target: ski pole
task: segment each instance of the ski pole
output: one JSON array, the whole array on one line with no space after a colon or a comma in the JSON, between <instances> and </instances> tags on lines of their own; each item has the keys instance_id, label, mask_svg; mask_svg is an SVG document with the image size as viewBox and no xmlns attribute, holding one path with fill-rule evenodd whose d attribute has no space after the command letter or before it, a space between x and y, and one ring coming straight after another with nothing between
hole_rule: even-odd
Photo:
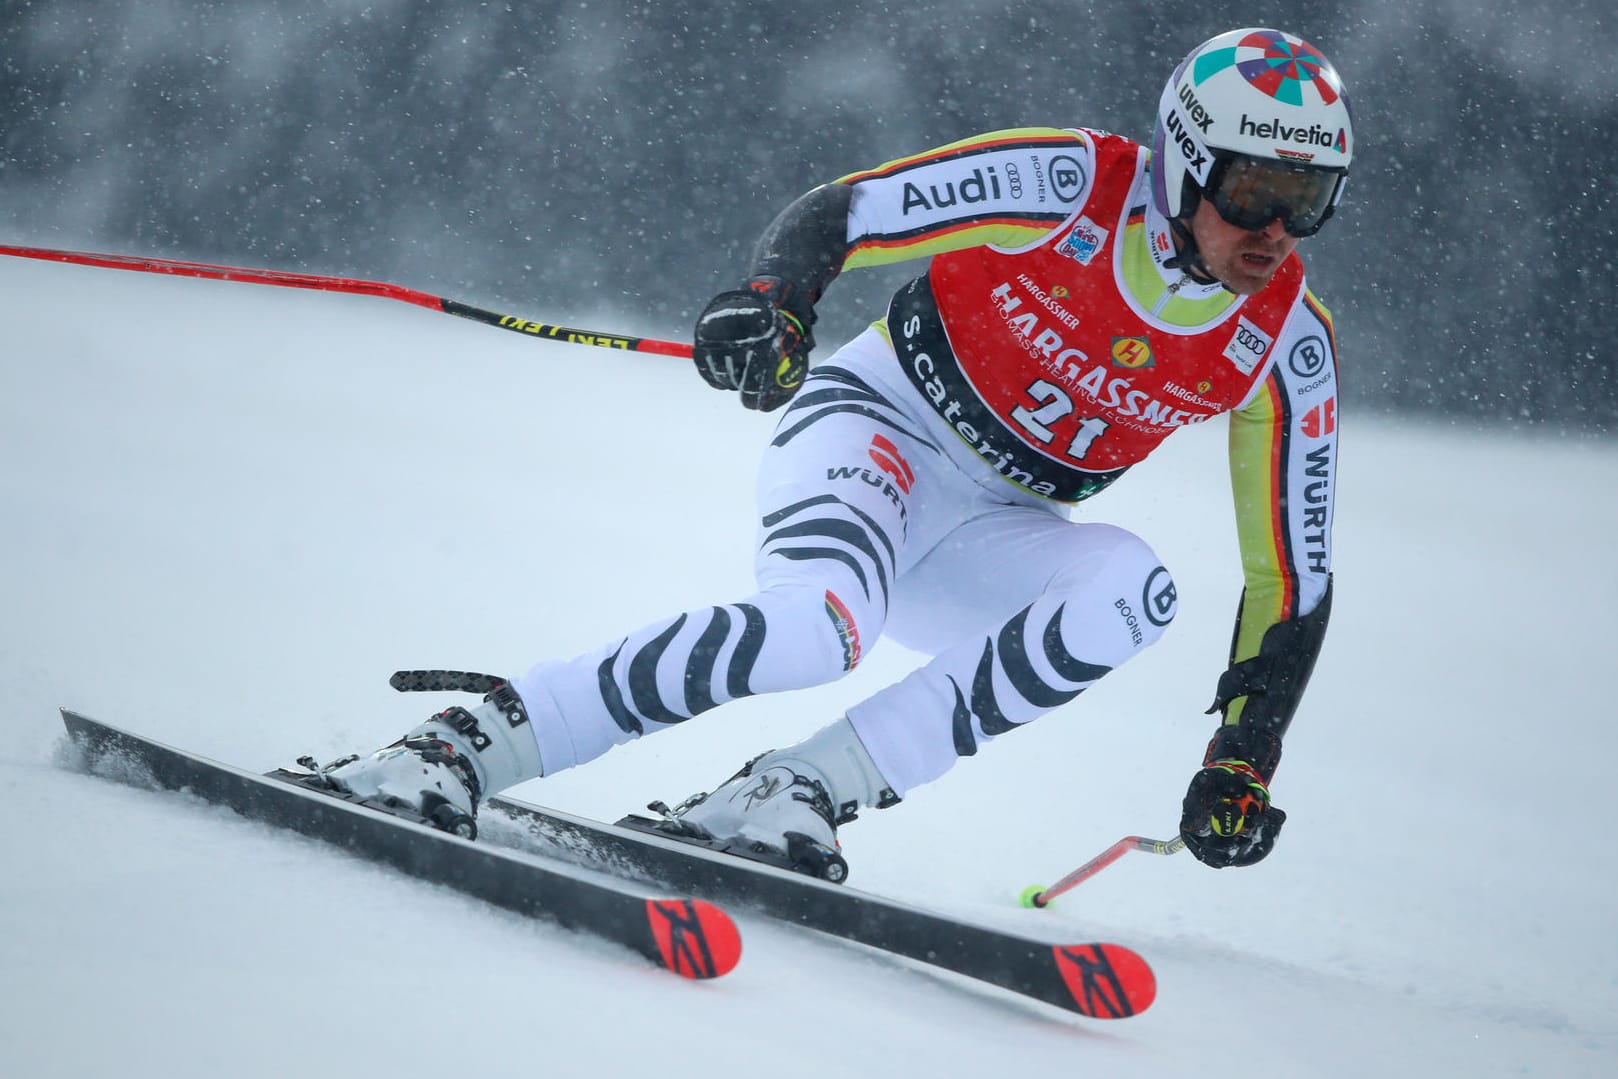
<instances>
[{"instance_id":1,"label":"ski pole","mask_svg":"<svg viewBox=\"0 0 1618 1079\"><path fill-rule=\"evenodd\" d=\"M1132 850L1144 851L1160 855L1172 855L1185 848L1184 838L1177 836L1171 840L1156 840L1138 836L1126 836L1113 844L1104 851L1068 874L1051 886L1043 888L1034 884L1025 889L1020 897L1023 907L1044 908L1058 896L1091 878Z\"/></svg>"},{"instance_id":2,"label":"ski pole","mask_svg":"<svg viewBox=\"0 0 1618 1079\"><path fill-rule=\"evenodd\" d=\"M147 257L58 250L23 246L0 245L0 255L117 269L247 283L378 296L436 310L527 335L583 345L690 358L693 350L688 344L555 325L497 313L407 287L360 279L297 272L235 267Z\"/></svg>"}]
</instances>

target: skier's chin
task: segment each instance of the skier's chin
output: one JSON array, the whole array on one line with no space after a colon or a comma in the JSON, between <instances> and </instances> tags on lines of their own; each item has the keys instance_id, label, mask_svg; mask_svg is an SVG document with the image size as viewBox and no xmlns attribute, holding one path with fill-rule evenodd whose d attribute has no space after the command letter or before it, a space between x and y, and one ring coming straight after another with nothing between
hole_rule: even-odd
<instances>
[{"instance_id":1,"label":"skier's chin","mask_svg":"<svg viewBox=\"0 0 1618 1079\"><path fill-rule=\"evenodd\" d=\"M1256 294L1269 284L1282 261L1274 256L1241 254L1231 259L1217 275L1221 283L1232 292L1242 296Z\"/></svg>"}]
</instances>

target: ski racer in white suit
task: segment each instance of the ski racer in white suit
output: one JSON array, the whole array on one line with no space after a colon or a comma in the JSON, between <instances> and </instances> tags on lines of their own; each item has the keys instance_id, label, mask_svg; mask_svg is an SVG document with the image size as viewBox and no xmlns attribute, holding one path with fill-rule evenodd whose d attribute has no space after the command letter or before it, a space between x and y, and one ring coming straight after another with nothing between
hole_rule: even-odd
<instances>
[{"instance_id":1,"label":"ski racer in white suit","mask_svg":"<svg viewBox=\"0 0 1618 1079\"><path fill-rule=\"evenodd\" d=\"M1228 666L1216 685L1217 726L1183 800L1181 832L1194 855L1211 866L1249 865L1269 853L1285 818L1269 797L1283 739L1310 675L1328 622L1337 415L1336 352L1331 316L1309 290L1295 246L1333 216L1352 156L1355 136L1341 79L1321 53L1297 37L1269 29L1237 29L1196 47L1164 86L1151 148L1093 129L1028 128L984 134L820 185L787 207L762 236L743 286L715 297L695 325L695 364L711 386L738 392L745 408L783 411L759 468L755 593L660 620L572 659L544 662L509 683L462 683L421 671L414 688L488 688L484 704L443 711L388 748L326 769L332 785L446 817L472 815L479 800L512 784L582 764L631 739L665 731L733 698L823 684L854 668L885 633L933 658L800 744L756 757L713 792L678 805L658 827L677 836L841 878L835 829L863 806L889 806L1001 736L1063 704L1158 640L1176 612L1175 582L1144 540L1110 524L1070 522L1065 509L1114 483L1176 429L1229 413L1229 454L1245 581ZM863 265L930 259L871 328L810 369L814 309L837 274Z\"/></svg>"}]
</instances>

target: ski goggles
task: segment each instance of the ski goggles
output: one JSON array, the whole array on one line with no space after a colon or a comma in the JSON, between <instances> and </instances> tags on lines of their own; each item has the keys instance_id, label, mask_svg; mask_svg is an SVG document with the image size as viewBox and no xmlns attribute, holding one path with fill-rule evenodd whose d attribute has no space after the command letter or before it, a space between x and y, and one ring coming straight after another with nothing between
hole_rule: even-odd
<instances>
[{"instance_id":1,"label":"ski goggles","mask_svg":"<svg viewBox=\"0 0 1618 1079\"><path fill-rule=\"evenodd\" d=\"M1203 194L1225 222L1244 230L1257 231L1279 217L1287 234L1300 238L1314 235L1333 212L1347 174L1342 170L1298 165L1231 153L1218 155Z\"/></svg>"}]
</instances>

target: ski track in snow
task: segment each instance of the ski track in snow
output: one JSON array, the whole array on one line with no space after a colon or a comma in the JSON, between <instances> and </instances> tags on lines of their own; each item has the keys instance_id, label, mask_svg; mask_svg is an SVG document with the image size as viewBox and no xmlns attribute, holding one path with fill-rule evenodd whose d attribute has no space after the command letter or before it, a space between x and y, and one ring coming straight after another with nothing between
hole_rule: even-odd
<instances>
[{"instance_id":1,"label":"ski track in snow","mask_svg":"<svg viewBox=\"0 0 1618 1079\"><path fill-rule=\"evenodd\" d=\"M260 768L380 746L441 704L386 688L393 669L435 666L514 673L543 658L575 654L656 617L748 591L753 459L772 422L705 388L683 361L531 340L389 301L0 259L10 316L0 395L4 565L0 782L14 816L0 843L0 1034L10 1075L695 1075L738 1067L779 1076L1062 1073L1127 1078L1258 1068L1275 1077L1618 1075L1618 938L1610 925L1618 858L1601 830L1618 740L1605 687L1618 583L1606 554L1618 529L1618 444L1426 426L1344 413L1334 623L1273 790L1290 819L1275 856L1254 869L1213 873L1189 859L1133 854L1043 912L1015 906L1023 885L1049 882L1124 834L1171 835L1181 792L1211 727L1204 710L1223 661L1239 585L1220 424L1184 432L1081 515L1130 526L1155 545L1181 586L1181 612L1164 643L1069 706L1006 738L891 812L869 812L843 832L854 885L1057 939L1113 938L1141 949L1160 975L1159 1003L1126 1023L1093 1022L743 913L743 964L716 983L685 983L618 949L433 888L179 795L155 793L77 772L59 734L61 705L237 765ZM712 786L757 750L802 736L920 660L887 643L841 684L734 705L577 770L516 788L517 797L605 817ZM539 310L513 313L665 337L680 331ZM1354 382L1354 313L1342 311L1345 383Z\"/></svg>"}]
</instances>

